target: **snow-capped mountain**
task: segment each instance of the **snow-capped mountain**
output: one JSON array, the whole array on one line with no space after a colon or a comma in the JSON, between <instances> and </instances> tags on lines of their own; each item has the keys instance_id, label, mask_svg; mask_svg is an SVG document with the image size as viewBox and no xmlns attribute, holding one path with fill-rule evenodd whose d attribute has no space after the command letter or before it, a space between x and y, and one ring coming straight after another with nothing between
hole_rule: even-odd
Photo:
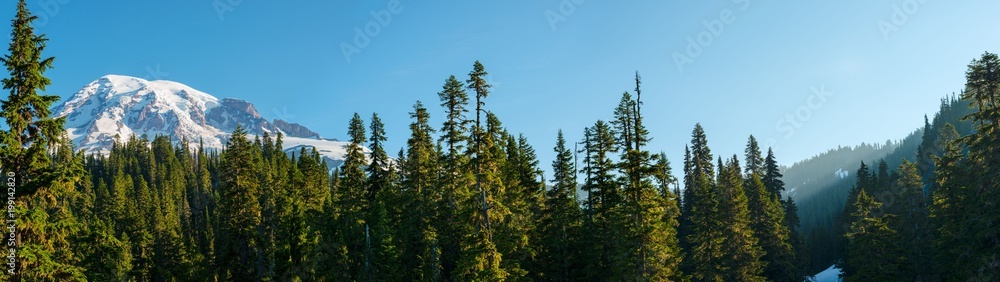
<instances>
[{"instance_id":1,"label":"snow-capped mountain","mask_svg":"<svg viewBox=\"0 0 1000 282\"><path fill-rule=\"evenodd\" d=\"M180 83L162 80L149 81L139 78L116 75L107 75L86 85L71 97L53 109L56 117L66 117L67 133L78 149L83 149L89 153L108 154L117 134L125 141L130 135L153 137L159 135L169 136L175 143L185 139L195 145L200 140L206 148L222 149L229 135L238 125L242 125L251 135L260 135L266 132L272 135L282 132L285 152L296 153L303 147L316 148L331 166L339 165L344 158L348 143L323 139L316 133L301 125L280 120L269 121L262 117L251 102L228 98L220 99Z\"/></svg>"}]
</instances>

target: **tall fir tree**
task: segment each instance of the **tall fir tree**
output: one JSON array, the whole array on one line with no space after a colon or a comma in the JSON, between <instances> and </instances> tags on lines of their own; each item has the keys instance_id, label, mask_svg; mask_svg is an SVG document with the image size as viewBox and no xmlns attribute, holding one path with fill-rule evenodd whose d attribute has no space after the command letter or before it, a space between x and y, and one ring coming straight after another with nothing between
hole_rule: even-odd
<instances>
[{"instance_id":1,"label":"tall fir tree","mask_svg":"<svg viewBox=\"0 0 1000 282\"><path fill-rule=\"evenodd\" d=\"M681 249L686 251L692 249L687 239L691 232L692 225L690 218L692 211L694 181L693 176L693 164L691 158L691 152L689 146L685 145L683 165L682 171L683 175L681 181L684 187L683 191L678 190L678 205L680 208L680 215L678 219L678 238ZM688 264L684 263L681 265L683 271L690 271L690 268L687 268ZM684 255L691 255L689 253Z\"/></svg>"},{"instance_id":2,"label":"tall fir tree","mask_svg":"<svg viewBox=\"0 0 1000 282\"><path fill-rule=\"evenodd\" d=\"M761 154L761 150L755 137L752 134L749 138L745 151L745 158L746 164L745 173L748 179L751 175L756 174L760 177L766 177L769 170L773 170L777 171L776 163L770 162L766 162L764 158ZM773 154L769 149L768 156L773 158ZM775 167L771 169L770 165L774 165ZM780 199L780 194L777 194L778 198Z\"/></svg>"},{"instance_id":3,"label":"tall fir tree","mask_svg":"<svg viewBox=\"0 0 1000 282\"><path fill-rule=\"evenodd\" d=\"M777 162L776 157L772 149L768 148L767 154L764 160L764 173L761 177L763 182L769 193L773 197L778 197L784 211L784 218L786 227L789 232L789 243L793 247L796 275L795 273L796 280L800 280L807 275L806 270L810 264L809 259L809 251L807 247L804 234L799 233L800 229L800 220L797 205L790 195L785 196L785 200L780 200L785 189L781 169Z\"/></svg>"},{"instance_id":4,"label":"tall fir tree","mask_svg":"<svg viewBox=\"0 0 1000 282\"><path fill-rule=\"evenodd\" d=\"M795 277L800 278L804 278L809 275L808 271L811 264L810 259L810 251L808 248L804 234L800 233L800 219L798 215L798 207L794 200L788 195L783 202L785 223L789 231L789 243L792 247L794 252L794 261L796 273Z\"/></svg>"},{"instance_id":5,"label":"tall fir tree","mask_svg":"<svg viewBox=\"0 0 1000 282\"><path fill-rule=\"evenodd\" d=\"M684 267L684 272L690 274L693 280L722 280L725 270L722 266L723 246L726 239L722 233L723 223L717 219L718 214L722 212L719 192L716 188L716 175L711 153L704 130L700 124L696 124L692 134L689 163L685 179L685 191L684 208L687 212L685 234L682 239L688 247Z\"/></svg>"},{"instance_id":6,"label":"tall fir tree","mask_svg":"<svg viewBox=\"0 0 1000 282\"><path fill-rule=\"evenodd\" d=\"M434 202L439 205L434 222L439 234L441 258L440 264L447 278L455 270L460 251L461 221L458 217L458 207L465 198L470 197L471 189L475 180L474 172L470 167L470 157L466 153L466 145L471 141L469 125L472 121L467 118L469 98L463 83L458 80L454 76L450 76L442 87L442 91L437 94L445 111L445 118L438 141L445 148L440 162L444 170L440 178L440 186L443 191L443 201Z\"/></svg>"},{"instance_id":7,"label":"tall fir tree","mask_svg":"<svg viewBox=\"0 0 1000 282\"><path fill-rule=\"evenodd\" d=\"M593 126L585 130L584 150L586 154L584 172L586 180L582 188L587 194L584 212L585 217L583 225L585 230L592 230L584 236L585 245L589 246L583 256L585 268L583 272L584 280L597 280L605 278L607 274L612 272L614 248L617 238L621 238L621 228L615 228L614 223L617 216L617 208L621 201L621 190L614 176L614 163L610 157L617 152L614 133L610 125L599 119Z\"/></svg>"},{"instance_id":8,"label":"tall fir tree","mask_svg":"<svg viewBox=\"0 0 1000 282\"><path fill-rule=\"evenodd\" d=\"M462 212L463 217L472 219L471 223L472 229L464 234L460 259L452 276L455 280L504 280L509 274L502 266L502 254L497 248L494 237L496 224L506 215L507 211L500 200L504 191L503 183L499 179L499 170L502 164L502 157L496 153L500 140L495 137L501 128L490 128L490 113L484 109L486 99L489 95L492 87L486 80L487 72L480 62L476 61L467 81L467 88L476 92L476 122L473 126L472 139L470 146L475 182L473 199L463 206L468 211ZM488 118L486 126L481 122L484 112Z\"/></svg>"},{"instance_id":9,"label":"tall fir tree","mask_svg":"<svg viewBox=\"0 0 1000 282\"><path fill-rule=\"evenodd\" d=\"M893 205L887 207L887 212L897 216L898 220L890 223L891 227L899 233L901 240L901 247L906 251L906 264L901 267L912 281L934 281L934 267L932 260L933 231L929 222L927 201L924 191L924 185L916 165L904 159L895 172L900 176L892 186L893 194L898 195Z\"/></svg>"},{"instance_id":10,"label":"tall fir tree","mask_svg":"<svg viewBox=\"0 0 1000 282\"><path fill-rule=\"evenodd\" d=\"M720 198L719 212L713 220L720 221L723 227L721 232L726 242L721 248L723 255L720 262L723 271L721 276L724 281L764 281L763 271L768 262L760 260L765 251L761 246L759 240L754 235L753 222L748 205L748 199L743 184L742 172L735 154L724 166L720 165L719 176L717 183L717 194ZM777 245L783 244L777 235L775 239Z\"/></svg>"},{"instance_id":11,"label":"tall fir tree","mask_svg":"<svg viewBox=\"0 0 1000 282\"><path fill-rule=\"evenodd\" d=\"M538 165L537 157L534 149L523 134L516 138L504 130L499 134L503 139L504 150L506 157L501 173L502 181L505 188L504 195L501 199L503 205L509 211L497 231L498 237L497 244L504 256L502 267L510 273L507 280L516 281L528 279L528 275L535 270L534 258L537 254L539 237L536 232L543 199L544 187L541 178L542 172Z\"/></svg>"},{"instance_id":12,"label":"tall fir tree","mask_svg":"<svg viewBox=\"0 0 1000 282\"><path fill-rule=\"evenodd\" d=\"M364 214L369 208L367 178L364 168L368 162L363 150L363 144L367 141L364 123L359 114L355 113L350 122L348 133L350 140L344 162L340 168L339 181L336 192L339 210L337 223L339 227L336 231L340 243L347 256L346 265L342 265L342 274L333 275L347 275L353 279L361 279L365 271L364 266L369 259L365 251L365 240L366 236L365 227L367 223Z\"/></svg>"},{"instance_id":13,"label":"tall fir tree","mask_svg":"<svg viewBox=\"0 0 1000 282\"><path fill-rule=\"evenodd\" d=\"M760 149L755 138L750 135L745 151L747 166L745 170L744 186L748 201L748 205L751 216L751 226L758 241L763 250L762 260L765 264L763 276L771 281L801 281L803 277L799 275L788 224L785 218L787 214L781 201L780 194L772 194L762 179L766 174L769 163L762 157ZM773 159L773 153L769 154Z\"/></svg>"},{"instance_id":14,"label":"tall fir tree","mask_svg":"<svg viewBox=\"0 0 1000 282\"><path fill-rule=\"evenodd\" d=\"M790 240L790 234L785 217L785 210L778 198L771 197L758 174L752 173L749 179L745 179L745 190L749 199L749 208L751 215L752 229L763 251L762 261L766 262L763 274L769 281L802 281L798 273L794 250Z\"/></svg>"},{"instance_id":15,"label":"tall fir tree","mask_svg":"<svg viewBox=\"0 0 1000 282\"><path fill-rule=\"evenodd\" d=\"M241 126L237 126L227 143L227 147L222 156L219 212L221 231L216 243L220 248L216 263L220 266L220 278L228 280L241 280L245 281L261 279L261 275L256 268L256 264L258 257L257 251L261 244L257 228L261 221L260 217L258 172L257 166L260 162L260 156L253 145L246 137L246 132Z\"/></svg>"},{"instance_id":16,"label":"tall fir tree","mask_svg":"<svg viewBox=\"0 0 1000 282\"><path fill-rule=\"evenodd\" d=\"M447 278L442 265L442 244L438 220L442 211L437 208L446 201L442 193L438 191L436 182L439 172L445 169L439 166L438 151L435 149L431 135L435 130L427 123L430 117L426 109L419 100L410 114L413 121L410 125L411 136L407 141L406 159L401 164L402 193L405 199L404 206L413 216L406 216L400 227L400 237L405 239L401 249L401 261L409 271L408 278L417 281L438 281Z\"/></svg>"},{"instance_id":17,"label":"tall fir tree","mask_svg":"<svg viewBox=\"0 0 1000 282\"><path fill-rule=\"evenodd\" d=\"M1000 55L985 52L979 60L971 63L966 74L966 90L962 98L970 100L977 106L977 110L964 119L973 121L975 133L962 139L969 148L968 158L974 166L981 169L980 173L975 174L970 188L973 195L977 195L971 205L980 208L974 210L970 218L979 219L985 226L971 234L968 241L973 252L970 257L970 266L980 271L987 269L997 269L1000 259L997 254L1000 254L1000 184L997 180L997 175L1000 175L1000 76ZM988 277L996 280L1000 275L977 274L979 278ZM975 226L977 222L969 224Z\"/></svg>"},{"instance_id":18,"label":"tall fir tree","mask_svg":"<svg viewBox=\"0 0 1000 282\"><path fill-rule=\"evenodd\" d=\"M930 208L933 223L937 229L937 237L934 243L937 253L935 259L936 264L940 269L943 277L972 277L972 273L966 272L962 268L963 264L955 259L958 255L964 255L970 252L966 243L967 235L962 232L966 222L960 219L969 213L968 208L969 196L967 192L968 180L971 176L973 170L964 158L963 148L960 142L938 142L946 148L944 156L935 159L936 168L935 173L935 178L940 186L933 194L933 202ZM941 129L942 138L953 133L957 135L953 127L948 124Z\"/></svg>"},{"instance_id":19,"label":"tall fir tree","mask_svg":"<svg viewBox=\"0 0 1000 282\"><path fill-rule=\"evenodd\" d=\"M785 189L783 180L782 179L783 175L777 161L772 149L768 147L768 152L764 162L764 172L761 176L764 183L771 195L776 196L780 198Z\"/></svg>"},{"instance_id":20,"label":"tall fir tree","mask_svg":"<svg viewBox=\"0 0 1000 282\"><path fill-rule=\"evenodd\" d=\"M51 161L58 150L68 150L73 156L71 145L63 141L64 132L64 118L50 118L51 104L58 100L58 96L40 94L51 82L43 73L53 66L54 58L42 56L48 40L44 35L36 35L32 24L38 17L28 11L27 4L22 0L17 2L17 11L11 22L11 39L7 54L1 59L10 76L2 80L3 88L9 91L7 99L0 102L0 115L7 124L7 130L0 130L0 165L5 175L13 180L17 200L13 212L21 219L15 223L18 227L13 238L8 238L10 232L5 232L4 241L13 241L18 246L13 273L5 271L0 277L14 281L69 280L85 280L84 269L79 266L81 258L70 246L72 236L86 236L84 227L70 208L70 199L77 197L76 183L83 179L82 171L70 168L77 160L58 163Z\"/></svg>"},{"instance_id":21,"label":"tall fir tree","mask_svg":"<svg viewBox=\"0 0 1000 282\"><path fill-rule=\"evenodd\" d=\"M618 264L613 266L622 280L676 280L681 276L678 267L680 262L679 249L676 240L676 227L674 223L678 215L666 206L672 202L668 195L661 194L654 183L656 173L669 174L667 160L652 156L649 151L642 149L650 139L641 117L641 79L637 72L635 77L637 98L633 100L628 92L624 93L618 108L615 112L615 128L622 159L617 166L623 176L622 183L624 187L621 209L621 214L617 215L615 224L620 225L625 233L624 239L617 248ZM656 171L658 165L660 170Z\"/></svg>"},{"instance_id":22,"label":"tall fir tree","mask_svg":"<svg viewBox=\"0 0 1000 282\"><path fill-rule=\"evenodd\" d=\"M856 178L854 186L849 190L847 200L841 213L837 218L837 222L839 226L837 241L837 248L841 250L848 250L849 244L849 240L847 234L851 232L853 222L858 220L855 215L857 206L858 198L863 190L869 196L873 190L870 188L872 181L872 177L868 166L863 160L856 172ZM835 264L845 273L849 273L855 271L853 264L847 263L846 258L842 257Z\"/></svg>"},{"instance_id":23,"label":"tall fir tree","mask_svg":"<svg viewBox=\"0 0 1000 282\"><path fill-rule=\"evenodd\" d=\"M855 204L861 191L866 191L869 195L874 191L870 188L872 181L872 177L867 164L862 161L860 166L856 173L856 180L854 185L850 191L841 216L840 217L840 222L843 228L841 235L846 234L850 228L851 223L854 222Z\"/></svg>"},{"instance_id":24,"label":"tall fir tree","mask_svg":"<svg viewBox=\"0 0 1000 282\"><path fill-rule=\"evenodd\" d=\"M889 226L890 216L881 213L882 204L869 195L862 189L859 193L855 202L852 216L855 220L851 224L850 231L845 235L849 239L847 255L843 263L848 266L840 276L846 281L909 281L904 275L902 268L904 258L902 249L897 245L897 232Z\"/></svg>"},{"instance_id":25,"label":"tall fir tree","mask_svg":"<svg viewBox=\"0 0 1000 282\"><path fill-rule=\"evenodd\" d=\"M966 72L966 86L962 98L970 102L974 111L962 119L972 122L975 133L947 143L946 153L936 161L935 177L940 188L935 190L932 216L938 227L937 241L938 257L942 277L985 281L998 279L996 273L1000 260L996 254L1000 252L1000 211L1000 185L996 180L996 175L1000 175L1000 133L997 126L1000 121L1000 88L1000 56L987 52L970 63ZM953 127L944 126L939 139L952 139L957 135Z\"/></svg>"},{"instance_id":26,"label":"tall fir tree","mask_svg":"<svg viewBox=\"0 0 1000 282\"><path fill-rule=\"evenodd\" d=\"M396 271L401 268L399 261L399 249L394 226L398 226L397 218L402 215L402 211L396 211L400 202L399 193L395 186L397 175L397 169L388 156L383 145L387 139L384 125L377 114L373 114L370 125L371 133L369 147L372 151L370 155L371 161L367 167L368 181L367 201L369 205L365 220L366 224L365 228L366 240L365 251L366 259L364 263L362 280L374 281L397 280L405 279L403 273Z\"/></svg>"},{"instance_id":27,"label":"tall fir tree","mask_svg":"<svg viewBox=\"0 0 1000 282\"><path fill-rule=\"evenodd\" d=\"M662 250L660 253L662 258L661 267L671 272L666 277L672 280L682 280L688 277L680 270L683 263L683 250L680 244L679 234L681 214L679 185L677 179L673 175L670 163L665 153L661 152L657 156L655 165L652 168L652 174L656 182L659 197L658 201L662 206L662 212L659 216L664 225L663 230L662 237L660 242ZM670 185L674 185L674 190L670 189Z\"/></svg>"},{"instance_id":28,"label":"tall fir tree","mask_svg":"<svg viewBox=\"0 0 1000 282\"><path fill-rule=\"evenodd\" d=\"M942 151L938 150L935 142L938 136L937 132L935 132L926 114L924 117L924 125L920 145L918 146L916 159L915 163L922 179L924 183L925 190L933 193L934 174L935 166L933 157L938 156Z\"/></svg>"},{"instance_id":29,"label":"tall fir tree","mask_svg":"<svg viewBox=\"0 0 1000 282\"><path fill-rule=\"evenodd\" d=\"M560 281L576 281L582 278L579 272L583 269L582 252L582 216L578 203L576 191L577 187L576 172L573 161L573 154L566 146L566 141L561 129L558 133L555 149L556 159L552 162L554 181L552 186L546 193L542 216L539 223L540 245L539 253L536 262L538 266L533 278L537 280Z\"/></svg>"}]
</instances>

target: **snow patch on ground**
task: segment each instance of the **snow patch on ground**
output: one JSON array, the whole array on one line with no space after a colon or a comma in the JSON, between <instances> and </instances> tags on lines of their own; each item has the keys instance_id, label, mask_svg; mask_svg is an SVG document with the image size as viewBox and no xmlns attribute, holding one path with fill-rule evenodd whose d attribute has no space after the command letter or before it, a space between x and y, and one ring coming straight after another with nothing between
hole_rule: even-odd
<instances>
[{"instance_id":1,"label":"snow patch on ground","mask_svg":"<svg viewBox=\"0 0 1000 282\"><path fill-rule=\"evenodd\" d=\"M834 172L834 176L841 179L847 178L849 176L849 172L841 168Z\"/></svg>"},{"instance_id":2,"label":"snow patch on ground","mask_svg":"<svg viewBox=\"0 0 1000 282\"><path fill-rule=\"evenodd\" d=\"M337 167L341 165L346 157L348 146L350 146L350 142L334 141L322 139L318 139L291 137L283 137L283 151L289 154L298 155L304 147L308 154L314 147L331 168ZM363 147L361 148L367 159L370 157L371 151L369 148Z\"/></svg>"},{"instance_id":3,"label":"snow patch on ground","mask_svg":"<svg viewBox=\"0 0 1000 282\"><path fill-rule=\"evenodd\" d=\"M835 266L837 265L831 265L829 268L815 275L814 276L813 281L820 282L837 282L841 281L839 276L841 273L840 269Z\"/></svg>"}]
</instances>

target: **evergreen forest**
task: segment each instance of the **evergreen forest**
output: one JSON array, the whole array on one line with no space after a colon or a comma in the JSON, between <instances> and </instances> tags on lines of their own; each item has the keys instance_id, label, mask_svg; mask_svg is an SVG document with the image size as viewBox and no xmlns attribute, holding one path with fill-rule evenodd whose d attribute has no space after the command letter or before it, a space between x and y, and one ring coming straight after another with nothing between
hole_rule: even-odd
<instances>
[{"instance_id":1,"label":"evergreen forest","mask_svg":"<svg viewBox=\"0 0 1000 282\"><path fill-rule=\"evenodd\" d=\"M793 168L780 166L776 154L748 135L744 152L712 152L704 127L695 123L685 148L652 148L645 115L658 106L643 103L642 77L636 71L633 88L622 91L619 103L594 116L592 127L563 129L583 133L583 140L567 140L560 130L549 140L529 140L504 124L490 108L492 90L485 65L474 61L468 73L445 77L440 91L412 104L405 148L387 148L385 125L377 113L358 114L343 122L350 144L343 164L331 168L314 149L285 154L281 135L252 135L242 128L233 131L223 150L209 150L194 140L175 143L165 136L119 136L109 155L86 154L68 141L63 118L54 118L51 108L60 97L43 93L51 82L44 73L59 62L44 53L48 38L35 32L25 1L20 1L4 63L9 75L1 81L7 93L0 112L6 126L0 133L0 159L10 201L5 216L12 215L17 228L4 231L4 242L16 247L16 264L4 266L2 281L801 281L835 263L846 281L1000 281L1000 56L988 52L970 62L961 94L943 100L940 114L904 142L830 150L829 156L841 151L879 150L879 159L846 156L842 162L851 162L851 178L824 184L833 188L792 195L786 188L808 180ZM556 153L553 163L539 163L538 149ZM683 160L668 160L664 151L684 151ZM430 124L431 115L443 117L443 124ZM441 105L443 112L430 112L426 105Z\"/></svg>"}]
</instances>

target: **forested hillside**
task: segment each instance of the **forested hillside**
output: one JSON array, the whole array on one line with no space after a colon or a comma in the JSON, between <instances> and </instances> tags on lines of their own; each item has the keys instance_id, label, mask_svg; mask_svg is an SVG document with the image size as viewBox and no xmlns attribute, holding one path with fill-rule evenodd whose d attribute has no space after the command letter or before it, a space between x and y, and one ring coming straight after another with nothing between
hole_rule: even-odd
<instances>
[{"instance_id":1,"label":"forested hillside","mask_svg":"<svg viewBox=\"0 0 1000 282\"><path fill-rule=\"evenodd\" d=\"M972 121L962 119L975 111L969 106L971 101L952 95L941 100L939 111L930 119L925 118L925 126L915 131L899 141L888 141L883 145L863 144L852 147L839 147L805 160L797 162L784 170L784 175L789 187L795 188L789 195L799 204L802 229L807 238L807 244L811 253L811 273L825 269L843 255L843 241L838 239L844 223L838 221L850 191L855 183L857 166L864 161L874 173L880 173L883 169L887 175L891 168L898 167L905 160L917 163L925 183L925 191L929 194L933 180L934 162L931 156L943 156L943 148L937 146L938 132L947 124L952 124L960 135L965 136L973 133Z\"/></svg>"},{"instance_id":2,"label":"forested hillside","mask_svg":"<svg viewBox=\"0 0 1000 282\"><path fill-rule=\"evenodd\" d=\"M884 159L875 166L862 162L857 170L845 204L834 225L834 231L840 235L832 251L842 253L837 262L846 281L936 281L949 280L994 281L1000 278L1000 231L997 227L1000 222L1000 187L997 180L1000 175L1000 134L996 127L1000 119L999 90L1000 57L988 52L971 62L966 73L967 82L960 101L944 103L933 124L925 122L920 144L914 154L905 158L892 170ZM950 122L962 112L968 112L956 123ZM961 134L959 128L964 131L971 134Z\"/></svg>"}]
</instances>

